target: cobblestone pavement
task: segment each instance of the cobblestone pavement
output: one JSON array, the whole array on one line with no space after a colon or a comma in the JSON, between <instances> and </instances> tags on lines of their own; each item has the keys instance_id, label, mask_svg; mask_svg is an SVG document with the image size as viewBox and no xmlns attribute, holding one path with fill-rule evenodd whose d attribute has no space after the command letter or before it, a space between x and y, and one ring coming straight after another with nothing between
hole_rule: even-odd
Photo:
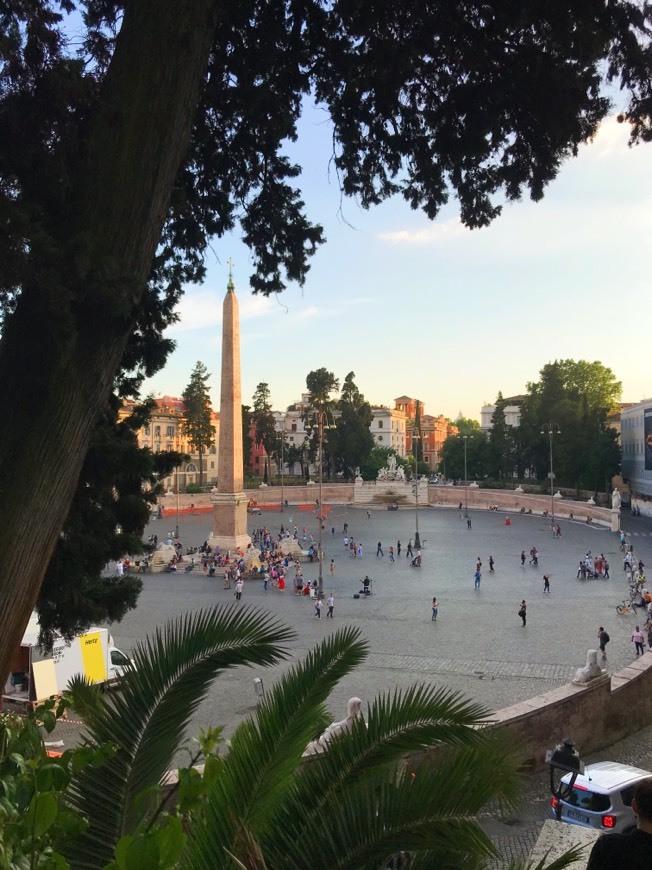
<instances>
[{"instance_id":1,"label":"cobblestone pavement","mask_svg":"<svg viewBox=\"0 0 652 870\"><path fill-rule=\"evenodd\" d=\"M415 531L415 510L401 508L397 513L374 508L368 520L366 510L336 505L324 525L324 589L335 593L335 620L315 619L311 601L252 582L245 583L243 605L259 607L282 618L296 630L297 637L289 646L292 657L299 657L329 632L346 625L359 626L370 647L366 662L342 682L328 701L334 717L340 719L352 694L369 700L377 694L423 682L446 686L495 710L547 691L568 681L586 660L586 649L595 646L598 627L603 624L611 636L608 669L617 671L635 658L630 636L638 617L617 616L615 606L627 595L618 536L600 528L561 520L562 538L553 538L545 518L512 514L509 527L502 512L471 511L471 531L456 509L420 508L418 520L423 549L423 567L413 569L403 554ZM196 575L147 575L138 608L111 628L117 646L126 650L167 619L185 611L232 600L233 593L223 590L222 580ZM291 661L268 669L240 669L221 675L192 721L190 735L209 725L224 724L227 736L255 706L252 678L260 676L267 687L291 665ZM548 806L547 784L536 776L526 782L523 803L517 819L492 821L492 834L508 856L529 850ZM282 522L318 536L316 517L291 508L283 513L271 512L251 519L276 531ZM624 524L631 526L635 555L652 566L652 520L624 517ZM612 578L590 581L576 579L578 561L589 551L608 557ZM185 546L201 544L210 530L210 516L180 517L180 536ZM364 549L363 559L351 559L343 545L343 522ZM367 573L373 580L373 597L353 599ZM539 566L521 565L520 553L535 547L539 550ZM149 531L162 536L175 525L167 519L152 523ZM473 578L478 555L483 563L481 589L474 591ZM401 540L404 552L391 564L387 549ZM517 613L522 597L527 601L527 627L523 627ZM439 618L432 622L430 605L433 594L440 600ZM639 737L652 754L652 729ZM317 566L308 564L303 569L309 580L317 576ZM543 594L543 573L550 576L551 594ZM375 557L377 542L382 541L385 557ZM327 574L330 558L335 558L335 576ZM495 574L489 574L489 555L495 558Z\"/></svg>"}]
</instances>

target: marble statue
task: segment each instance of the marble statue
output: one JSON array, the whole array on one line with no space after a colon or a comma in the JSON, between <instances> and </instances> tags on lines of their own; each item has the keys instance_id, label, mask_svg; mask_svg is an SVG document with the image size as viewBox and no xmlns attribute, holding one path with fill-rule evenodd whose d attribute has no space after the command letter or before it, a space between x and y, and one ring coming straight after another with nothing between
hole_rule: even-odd
<instances>
[{"instance_id":1,"label":"marble statue","mask_svg":"<svg viewBox=\"0 0 652 870\"><path fill-rule=\"evenodd\" d=\"M603 672L597 662L597 651L593 649L587 650L587 661L585 666L578 669L572 682L575 684L584 684L595 678L603 675Z\"/></svg>"},{"instance_id":2,"label":"marble statue","mask_svg":"<svg viewBox=\"0 0 652 870\"><path fill-rule=\"evenodd\" d=\"M399 481L405 482L406 479L405 476L404 466L400 466L397 468L396 475L396 479Z\"/></svg>"},{"instance_id":3,"label":"marble statue","mask_svg":"<svg viewBox=\"0 0 652 870\"><path fill-rule=\"evenodd\" d=\"M388 458L388 470L390 474L395 475L396 473L396 467L397 465L396 456L392 454Z\"/></svg>"},{"instance_id":4,"label":"marble statue","mask_svg":"<svg viewBox=\"0 0 652 870\"><path fill-rule=\"evenodd\" d=\"M614 488L612 495L612 510L619 510L621 506L621 497L619 492L617 488Z\"/></svg>"},{"instance_id":5,"label":"marble statue","mask_svg":"<svg viewBox=\"0 0 652 870\"><path fill-rule=\"evenodd\" d=\"M362 718L361 708L362 704L361 698L355 697L349 699L348 704L347 717L339 722L333 722L326 729L320 737L308 744L308 745L303 755L313 755L323 753L327 749L329 742L341 734L351 730L355 721Z\"/></svg>"}]
</instances>

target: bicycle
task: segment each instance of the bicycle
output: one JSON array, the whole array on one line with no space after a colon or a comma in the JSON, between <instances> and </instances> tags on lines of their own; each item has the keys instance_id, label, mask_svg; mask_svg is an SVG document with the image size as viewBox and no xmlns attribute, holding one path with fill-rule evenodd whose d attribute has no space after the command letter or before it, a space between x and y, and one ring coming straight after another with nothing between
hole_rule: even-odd
<instances>
[{"instance_id":1,"label":"bicycle","mask_svg":"<svg viewBox=\"0 0 652 870\"><path fill-rule=\"evenodd\" d=\"M623 599L622 604L616 606L616 612L620 615L631 614L635 612L633 602L624 600Z\"/></svg>"}]
</instances>

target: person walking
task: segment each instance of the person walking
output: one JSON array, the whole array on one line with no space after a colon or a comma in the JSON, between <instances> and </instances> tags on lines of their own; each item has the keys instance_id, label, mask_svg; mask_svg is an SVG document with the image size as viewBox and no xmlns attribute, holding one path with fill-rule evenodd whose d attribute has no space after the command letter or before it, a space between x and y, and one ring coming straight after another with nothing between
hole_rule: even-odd
<instances>
[{"instance_id":1,"label":"person walking","mask_svg":"<svg viewBox=\"0 0 652 870\"><path fill-rule=\"evenodd\" d=\"M371 512L368 508L367 511L366 510L368 521L371 517Z\"/></svg>"},{"instance_id":2,"label":"person walking","mask_svg":"<svg viewBox=\"0 0 652 870\"><path fill-rule=\"evenodd\" d=\"M607 660L606 647L607 643L609 643L610 639L609 635L605 630L603 626L600 626L598 631L599 647L601 651L603 660Z\"/></svg>"},{"instance_id":3,"label":"person walking","mask_svg":"<svg viewBox=\"0 0 652 870\"><path fill-rule=\"evenodd\" d=\"M644 651L644 646L645 638L638 625L636 625L633 633L632 634L631 640L635 645L636 651L636 655L643 655L645 650Z\"/></svg>"},{"instance_id":4,"label":"person walking","mask_svg":"<svg viewBox=\"0 0 652 870\"><path fill-rule=\"evenodd\" d=\"M494 563L495 565L494 559L492 555L490 555L489 560L489 567L490 573L494 573Z\"/></svg>"},{"instance_id":5,"label":"person walking","mask_svg":"<svg viewBox=\"0 0 652 870\"><path fill-rule=\"evenodd\" d=\"M436 621L437 620L438 610L438 601L436 597L437 596L433 596L432 603L432 621Z\"/></svg>"},{"instance_id":6,"label":"person walking","mask_svg":"<svg viewBox=\"0 0 652 870\"><path fill-rule=\"evenodd\" d=\"M397 556L400 557L401 553L401 543L399 539L397 542Z\"/></svg>"},{"instance_id":7,"label":"person walking","mask_svg":"<svg viewBox=\"0 0 652 870\"><path fill-rule=\"evenodd\" d=\"M475 591L480 589L481 577L481 572L479 568L476 568L476 570L474 576L474 587Z\"/></svg>"},{"instance_id":8,"label":"person walking","mask_svg":"<svg viewBox=\"0 0 652 870\"><path fill-rule=\"evenodd\" d=\"M333 576L335 571L335 565L334 558L330 560L329 572L331 576Z\"/></svg>"},{"instance_id":9,"label":"person walking","mask_svg":"<svg viewBox=\"0 0 652 870\"><path fill-rule=\"evenodd\" d=\"M343 526L343 534L346 535L348 531L348 524L346 521Z\"/></svg>"},{"instance_id":10,"label":"person walking","mask_svg":"<svg viewBox=\"0 0 652 870\"><path fill-rule=\"evenodd\" d=\"M472 523L471 518L469 515L467 518L467 530L471 530L472 528Z\"/></svg>"},{"instance_id":11,"label":"person walking","mask_svg":"<svg viewBox=\"0 0 652 870\"><path fill-rule=\"evenodd\" d=\"M323 605L321 597L317 596L315 603L315 616L319 619L321 619L321 612Z\"/></svg>"},{"instance_id":12,"label":"person walking","mask_svg":"<svg viewBox=\"0 0 652 870\"><path fill-rule=\"evenodd\" d=\"M241 600L244 583L242 578L238 578L235 584L235 595L237 601Z\"/></svg>"},{"instance_id":13,"label":"person walking","mask_svg":"<svg viewBox=\"0 0 652 870\"><path fill-rule=\"evenodd\" d=\"M334 607L334 595L332 590L327 600L327 609L328 607L327 617L334 618L334 613L333 615Z\"/></svg>"},{"instance_id":14,"label":"person walking","mask_svg":"<svg viewBox=\"0 0 652 870\"><path fill-rule=\"evenodd\" d=\"M526 626L526 602L524 598L520 603L518 614L521 617L523 626Z\"/></svg>"},{"instance_id":15,"label":"person walking","mask_svg":"<svg viewBox=\"0 0 652 870\"><path fill-rule=\"evenodd\" d=\"M390 545L389 550L389 559L391 563L395 562L394 551L394 547Z\"/></svg>"},{"instance_id":16,"label":"person walking","mask_svg":"<svg viewBox=\"0 0 652 870\"><path fill-rule=\"evenodd\" d=\"M406 550L406 558L412 558L413 556L412 543L411 539L408 543Z\"/></svg>"},{"instance_id":17,"label":"person walking","mask_svg":"<svg viewBox=\"0 0 652 870\"><path fill-rule=\"evenodd\" d=\"M377 545L377 548L376 557L384 557L384 554L381 541L379 541Z\"/></svg>"},{"instance_id":18,"label":"person walking","mask_svg":"<svg viewBox=\"0 0 652 870\"><path fill-rule=\"evenodd\" d=\"M652 619L649 617L644 627L647 631L648 651L652 651Z\"/></svg>"},{"instance_id":19,"label":"person walking","mask_svg":"<svg viewBox=\"0 0 652 870\"><path fill-rule=\"evenodd\" d=\"M363 555L363 545L360 543L357 548L357 557L362 559Z\"/></svg>"},{"instance_id":20,"label":"person walking","mask_svg":"<svg viewBox=\"0 0 652 870\"><path fill-rule=\"evenodd\" d=\"M609 563L607 559L605 557L603 567L603 575L605 579L610 579L609 568Z\"/></svg>"},{"instance_id":21,"label":"person walking","mask_svg":"<svg viewBox=\"0 0 652 870\"><path fill-rule=\"evenodd\" d=\"M546 574L544 574L543 577L544 584L543 591L545 594L546 592L550 593L550 587L549 576Z\"/></svg>"},{"instance_id":22,"label":"person walking","mask_svg":"<svg viewBox=\"0 0 652 870\"><path fill-rule=\"evenodd\" d=\"M522 568L524 566L526 559L526 555L524 550L522 550L520 556Z\"/></svg>"}]
</instances>

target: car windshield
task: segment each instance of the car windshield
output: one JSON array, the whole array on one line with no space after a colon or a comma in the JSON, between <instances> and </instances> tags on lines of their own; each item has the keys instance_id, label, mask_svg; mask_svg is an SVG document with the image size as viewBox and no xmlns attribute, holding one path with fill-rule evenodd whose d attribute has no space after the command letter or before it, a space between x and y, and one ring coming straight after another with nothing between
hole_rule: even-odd
<instances>
[{"instance_id":1,"label":"car windshield","mask_svg":"<svg viewBox=\"0 0 652 870\"><path fill-rule=\"evenodd\" d=\"M127 657L117 650L111 650L111 661L112 665L119 666L124 666L129 665L130 661Z\"/></svg>"},{"instance_id":2,"label":"car windshield","mask_svg":"<svg viewBox=\"0 0 652 870\"><path fill-rule=\"evenodd\" d=\"M586 789L574 787L569 795L563 798L564 802L571 806L594 812L603 812L609 809L611 805L610 795L592 792Z\"/></svg>"}]
</instances>

